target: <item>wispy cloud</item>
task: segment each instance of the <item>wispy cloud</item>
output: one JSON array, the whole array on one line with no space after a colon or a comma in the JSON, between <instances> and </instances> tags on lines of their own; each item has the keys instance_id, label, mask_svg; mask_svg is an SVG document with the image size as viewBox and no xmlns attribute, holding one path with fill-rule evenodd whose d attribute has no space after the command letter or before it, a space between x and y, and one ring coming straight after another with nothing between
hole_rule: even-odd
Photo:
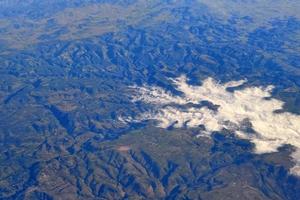
<instances>
[{"instance_id":1,"label":"wispy cloud","mask_svg":"<svg viewBox=\"0 0 300 200\"><path fill-rule=\"evenodd\" d=\"M137 93L133 96L133 101L142 101L152 105L152 111L141 114L138 118L126 120L140 121L152 119L157 121L159 127L166 128L170 126L178 127L197 127L202 124L207 132L220 131L226 129L233 131L240 137L251 140L255 145L255 152L259 153L276 152L277 148L285 144L290 144L296 147L296 151L292 155L296 163L295 167L291 169L292 173L300 175L300 116L285 112L279 113L274 111L282 109L284 102L270 97L273 86L263 87L249 87L231 92L227 90L230 87L236 87L244 84L245 80L229 82L224 84L218 83L211 78L206 79L201 86L194 86L187 83L186 77L182 76L173 81L178 90L182 92L182 96L176 96L164 90L163 88L146 86L142 87L133 87ZM255 134L249 134L249 127ZM245 122L247 122L248 129L245 128ZM212 109L213 106L218 109Z\"/></svg>"}]
</instances>

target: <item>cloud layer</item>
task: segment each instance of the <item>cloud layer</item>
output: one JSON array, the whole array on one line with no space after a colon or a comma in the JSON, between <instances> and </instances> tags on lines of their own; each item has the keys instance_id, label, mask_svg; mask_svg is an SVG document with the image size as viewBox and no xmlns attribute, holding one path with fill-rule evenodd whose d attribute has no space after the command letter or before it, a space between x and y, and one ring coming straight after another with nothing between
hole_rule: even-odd
<instances>
[{"instance_id":1,"label":"cloud layer","mask_svg":"<svg viewBox=\"0 0 300 200\"><path fill-rule=\"evenodd\" d=\"M241 86L246 80L229 82L224 84L220 84L210 78L206 79L201 86L194 86L187 84L186 77L182 76L173 81L178 90L184 94L180 96L175 96L159 87L151 87L147 86L141 87L133 87L137 93L133 97L133 101L142 101L152 105L153 111L144 113L135 119L126 119L129 120L140 121L152 119L157 121L159 127L166 128L171 126L178 127L197 127L203 125L208 133L225 129L233 131L240 137L251 140L255 145L255 152L259 153L276 152L277 148L285 144L291 144L297 149L292 155L296 164L291 170L292 173L300 176L300 116L289 113L277 113L273 111L282 109L284 103L279 100L271 98L271 92L274 86L262 87L250 87L240 90L228 91L227 88Z\"/></svg>"}]
</instances>

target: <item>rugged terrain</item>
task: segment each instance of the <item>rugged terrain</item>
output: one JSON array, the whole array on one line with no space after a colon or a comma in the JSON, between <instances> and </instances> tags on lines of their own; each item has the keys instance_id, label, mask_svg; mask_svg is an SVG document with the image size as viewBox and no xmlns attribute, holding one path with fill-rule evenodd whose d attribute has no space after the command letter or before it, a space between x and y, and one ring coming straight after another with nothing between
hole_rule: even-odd
<instances>
[{"instance_id":1,"label":"rugged terrain","mask_svg":"<svg viewBox=\"0 0 300 200\"><path fill-rule=\"evenodd\" d=\"M145 84L164 88L172 93L180 95L168 79L183 74L190 78L190 84L198 84L209 76L221 82L246 79L249 86L259 86L274 85L272 96L285 102L284 109L280 112L300 113L300 29L299 2L293 0L285 2L277 1L270 6L270 0L259 1L235 0L226 1L218 0L213 4L208 1L169 1L117 0L113 1L97 0L81 1L58 0L52 1L44 0L0 1L0 190L0 199L283 199L300 199L300 178L288 173L294 163L290 156L293 146L285 146L275 153L258 155L253 152L253 145L249 141L240 139L228 131L212 133L211 137L196 137L204 129L164 129L156 128L154 122L126 123L119 120L120 116L134 117L148 109L149 105L131 102L131 85L141 86Z\"/></svg>"}]
</instances>

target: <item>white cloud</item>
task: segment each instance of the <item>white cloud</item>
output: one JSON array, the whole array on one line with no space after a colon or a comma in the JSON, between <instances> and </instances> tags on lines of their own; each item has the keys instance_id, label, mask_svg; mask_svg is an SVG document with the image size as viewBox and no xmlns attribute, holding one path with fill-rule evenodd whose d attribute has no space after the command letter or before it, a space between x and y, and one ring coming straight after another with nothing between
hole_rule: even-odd
<instances>
[{"instance_id":1,"label":"white cloud","mask_svg":"<svg viewBox=\"0 0 300 200\"><path fill-rule=\"evenodd\" d=\"M292 155L296 163L295 167L290 171L295 174L300 175L300 116L289 113L275 113L274 111L282 109L284 102L270 97L273 86L263 87L250 87L232 92L225 90L229 87L235 87L243 84L246 80L229 82L224 84L220 84L210 78L206 79L201 86L194 86L187 84L186 77L182 76L173 81L178 90L182 92L183 96L175 96L159 87L132 87L137 91L133 97L133 101L141 101L153 105L153 111L144 113L135 119L126 119L129 120L140 121L152 119L157 121L159 127L166 128L172 125L179 128L185 126L190 127L205 126L207 132L219 131L225 128L233 131L239 136L251 140L255 145L255 152L259 153L276 152L277 148L285 144L290 144L296 147L296 152ZM252 128L256 134L250 134L243 130L242 125L246 119L251 122ZM207 101L219 106L217 110L210 109L206 106L195 106L203 101ZM192 104L193 106L186 106Z\"/></svg>"}]
</instances>

